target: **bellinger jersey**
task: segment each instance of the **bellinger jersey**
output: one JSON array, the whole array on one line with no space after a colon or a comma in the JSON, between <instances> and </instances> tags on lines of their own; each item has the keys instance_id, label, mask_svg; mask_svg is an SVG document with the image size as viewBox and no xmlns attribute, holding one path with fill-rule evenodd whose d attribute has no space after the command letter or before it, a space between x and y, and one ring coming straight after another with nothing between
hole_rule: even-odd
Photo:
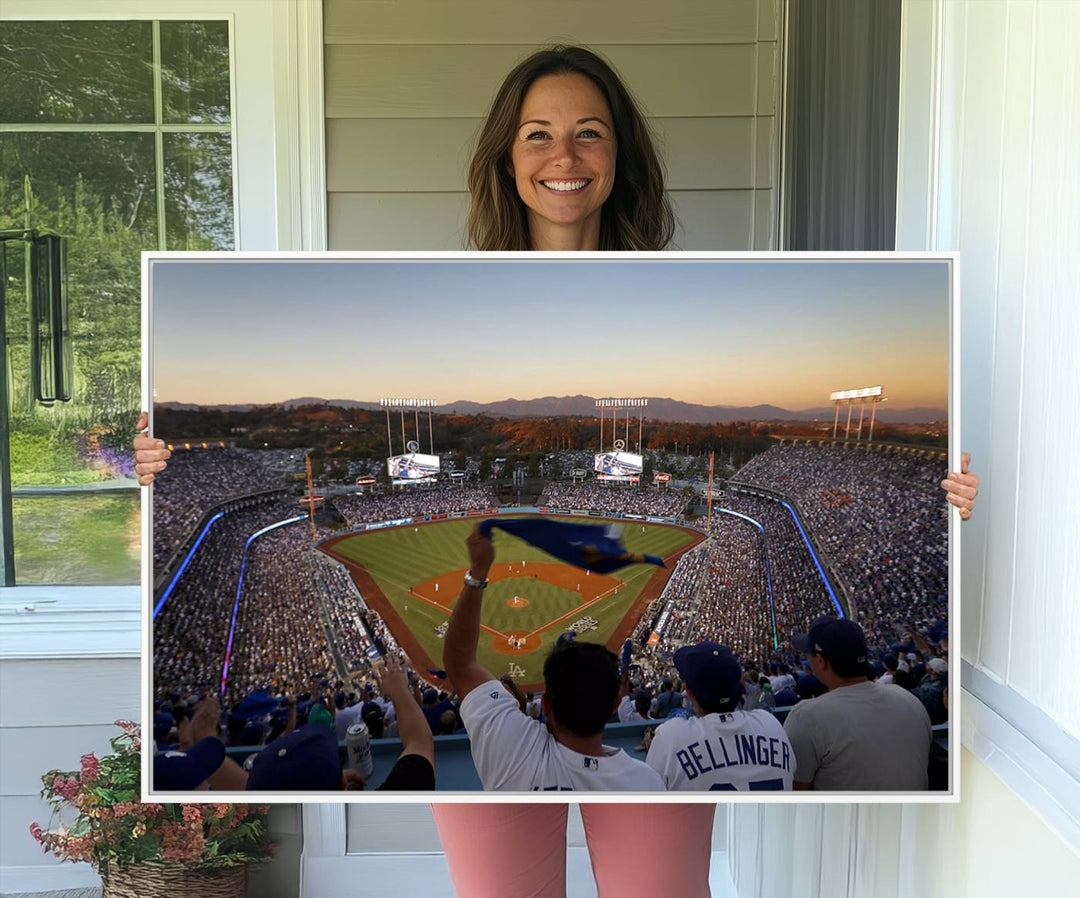
<instances>
[{"instance_id":1,"label":"bellinger jersey","mask_svg":"<svg viewBox=\"0 0 1080 898\"><path fill-rule=\"evenodd\" d=\"M658 791L664 788L660 776L646 764L631 757L620 749L604 746L605 755L591 756L576 752L558 742L542 723L523 714L516 699L496 680L491 680L471 690L462 702L460 712L468 733L473 760L484 790L551 791L587 790L632 791Z\"/></svg>"},{"instance_id":2,"label":"bellinger jersey","mask_svg":"<svg viewBox=\"0 0 1080 898\"><path fill-rule=\"evenodd\" d=\"M744 791L789 790L793 789L794 753L782 725L766 710L736 711L729 713L712 713L700 718L678 718L666 721L656 729L646 760L648 764L662 776L668 790L725 790Z\"/></svg>"}]
</instances>

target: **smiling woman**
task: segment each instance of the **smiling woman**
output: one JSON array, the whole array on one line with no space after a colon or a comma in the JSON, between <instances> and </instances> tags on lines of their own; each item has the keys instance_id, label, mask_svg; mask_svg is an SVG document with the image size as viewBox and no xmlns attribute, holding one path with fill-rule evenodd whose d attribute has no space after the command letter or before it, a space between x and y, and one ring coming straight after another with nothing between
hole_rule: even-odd
<instances>
[{"instance_id":1,"label":"smiling woman","mask_svg":"<svg viewBox=\"0 0 1080 898\"><path fill-rule=\"evenodd\" d=\"M484 123L469 170L468 182L471 198L468 228L470 246L483 250L661 250L671 242L675 221L664 189L664 173L644 117L616 72L595 53L580 47L556 47L534 53L512 70L501 86Z\"/></svg>"},{"instance_id":2,"label":"smiling woman","mask_svg":"<svg viewBox=\"0 0 1080 898\"><path fill-rule=\"evenodd\" d=\"M521 123L511 148L511 169L519 196L527 208L526 214L531 241L566 250L582 249L583 245L598 246L603 205L611 195L617 147L608 106L598 88L585 75L561 74L539 78L527 92L520 113Z\"/></svg>"}]
</instances>

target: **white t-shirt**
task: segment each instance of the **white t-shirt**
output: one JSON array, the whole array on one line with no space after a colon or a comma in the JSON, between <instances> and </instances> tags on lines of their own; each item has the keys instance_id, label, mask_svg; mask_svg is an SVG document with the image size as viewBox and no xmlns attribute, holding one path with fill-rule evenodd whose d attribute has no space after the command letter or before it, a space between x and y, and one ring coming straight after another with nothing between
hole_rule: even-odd
<instances>
[{"instance_id":1,"label":"white t-shirt","mask_svg":"<svg viewBox=\"0 0 1080 898\"><path fill-rule=\"evenodd\" d=\"M354 704L341 709L337 711L334 722L335 736L339 742L346 739L348 728L353 725L363 723L361 713L364 701L362 700Z\"/></svg>"},{"instance_id":2,"label":"white t-shirt","mask_svg":"<svg viewBox=\"0 0 1080 898\"><path fill-rule=\"evenodd\" d=\"M639 712L633 699L628 695L624 695L621 700L617 710L618 720L623 723L628 722L642 721L646 719Z\"/></svg>"},{"instance_id":3,"label":"white t-shirt","mask_svg":"<svg viewBox=\"0 0 1080 898\"><path fill-rule=\"evenodd\" d=\"M794 752L781 724L766 710L736 711L728 713L711 713L699 718L676 718L665 721L656 729L646 760L663 778L667 789L688 791L709 790L762 791L792 790L795 765Z\"/></svg>"},{"instance_id":4,"label":"white t-shirt","mask_svg":"<svg viewBox=\"0 0 1080 898\"><path fill-rule=\"evenodd\" d=\"M462 701L460 712L468 733L473 760L484 790L545 791L586 790L657 791L664 789L661 777L646 764L631 757L620 749L604 746L604 754L600 756L583 755L559 743L543 724L521 713L516 699L505 690L498 680L490 680L472 690Z\"/></svg>"},{"instance_id":5,"label":"white t-shirt","mask_svg":"<svg viewBox=\"0 0 1080 898\"><path fill-rule=\"evenodd\" d=\"M393 701L383 696L379 695L372 699L382 708L384 716L384 726L392 724L396 722L396 712Z\"/></svg>"}]
</instances>

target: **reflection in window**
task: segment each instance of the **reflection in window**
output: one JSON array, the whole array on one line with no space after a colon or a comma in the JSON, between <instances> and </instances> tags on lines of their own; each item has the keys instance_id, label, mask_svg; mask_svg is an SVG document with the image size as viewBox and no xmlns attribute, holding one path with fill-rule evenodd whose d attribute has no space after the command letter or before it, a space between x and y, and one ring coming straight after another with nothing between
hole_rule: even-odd
<instances>
[{"instance_id":1,"label":"reflection in window","mask_svg":"<svg viewBox=\"0 0 1080 898\"><path fill-rule=\"evenodd\" d=\"M224 21L205 22L160 22L163 121L169 123L228 123L230 118L228 23Z\"/></svg>"},{"instance_id":2,"label":"reflection in window","mask_svg":"<svg viewBox=\"0 0 1080 898\"><path fill-rule=\"evenodd\" d=\"M40 22L5 21L0 36L0 123L154 123L154 104L152 23L148 22L96 22L92 21Z\"/></svg>"},{"instance_id":3,"label":"reflection in window","mask_svg":"<svg viewBox=\"0 0 1080 898\"><path fill-rule=\"evenodd\" d=\"M20 583L114 584L138 583L138 495L130 449L140 405L140 251L160 249L225 250L235 246L228 22L4 22L0 42L0 230L31 228L68 237L68 283L75 372L73 401L46 407L33 401L29 376L29 326L22 242L5 242L5 300L0 319L6 334L16 576Z\"/></svg>"},{"instance_id":4,"label":"reflection in window","mask_svg":"<svg viewBox=\"0 0 1080 898\"><path fill-rule=\"evenodd\" d=\"M171 250L207 251L229 249L233 246L232 168L231 140L227 134L164 134L166 248Z\"/></svg>"},{"instance_id":5,"label":"reflection in window","mask_svg":"<svg viewBox=\"0 0 1080 898\"><path fill-rule=\"evenodd\" d=\"M54 491L47 495L35 495L14 498L13 512L18 528L16 532L16 567L20 584L106 585L139 582L140 566L140 528L139 495L136 489L110 493L66 493Z\"/></svg>"}]
</instances>

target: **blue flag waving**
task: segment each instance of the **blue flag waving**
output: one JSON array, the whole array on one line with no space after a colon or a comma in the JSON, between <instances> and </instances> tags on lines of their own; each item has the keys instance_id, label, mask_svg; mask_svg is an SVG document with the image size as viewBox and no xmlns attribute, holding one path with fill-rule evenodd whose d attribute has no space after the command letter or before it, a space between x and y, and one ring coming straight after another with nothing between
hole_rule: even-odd
<instances>
[{"instance_id":1,"label":"blue flag waving","mask_svg":"<svg viewBox=\"0 0 1080 898\"><path fill-rule=\"evenodd\" d=\"M632 564L645 563L664 566L663 559L657 556L628 552L619 542L617 528L609 525L597 525L563 522L542 518L519 518L515 519L486 519L479 524L479 532L489 538L493 528L498 527L539 548L565 562L586 570L606 574Z\"/></svg>"}]
</instances>

